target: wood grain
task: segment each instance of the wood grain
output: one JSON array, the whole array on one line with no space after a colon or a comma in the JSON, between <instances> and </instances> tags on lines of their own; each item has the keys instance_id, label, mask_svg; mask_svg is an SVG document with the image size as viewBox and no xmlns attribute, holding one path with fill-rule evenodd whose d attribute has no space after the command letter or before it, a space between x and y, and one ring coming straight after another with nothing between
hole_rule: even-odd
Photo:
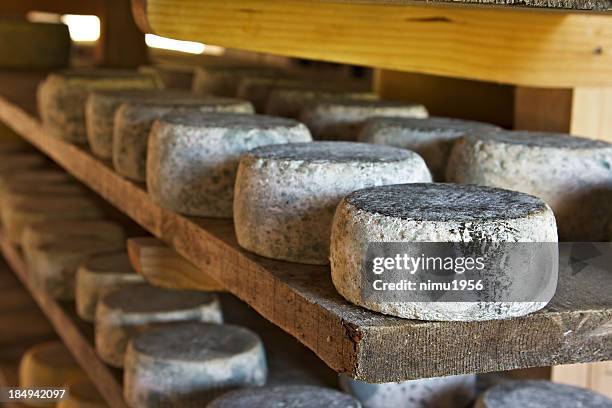
<instances>
[{"instance_id":1,"label":"wood grain","mask_svg":"<svg viewBox=\"0 0 612 408\"><path fill-rule=\"evenodd\" d=\"M576 13L518 8L466 7L428 3L348 2L313 0L238 0L229 2L222 0L140 0L133 3L136 19L142 30L171 38L196 41L238 49L395 70L529 86L555 87L600 86L612 83L612 15L604 13Z\"/></svg>"},{"instance_id":2,"label":"wood grain","mask_svg":"<svg viewBox=\"0 0 612 408\"><path fill-rule=\"evenodd\" d=\"M250 305L260 314L302 342L334 370L371 382L385 382L464 373L483 372L568 363L607 360L612 359L612 299L599 282L604 278L595 274L577 279L566 271L562 274L556 296L546 309L528 316L508 320L481 322L422 322L389 317L368 311L348 303L337 294L331 282L329 268L275 261L256 256L240 249L236 242L232 222L227 220L184 217L156 206L141 187L120 177L110 168L82 149L46 135L38 120L4 99L0 99L0 119L49 156L68 171L195 265L204 270L232 293ZM198 275L186 278L164 279L163 283L173 282L174 287L189 288Z\"/></svg>"}]
</instances>

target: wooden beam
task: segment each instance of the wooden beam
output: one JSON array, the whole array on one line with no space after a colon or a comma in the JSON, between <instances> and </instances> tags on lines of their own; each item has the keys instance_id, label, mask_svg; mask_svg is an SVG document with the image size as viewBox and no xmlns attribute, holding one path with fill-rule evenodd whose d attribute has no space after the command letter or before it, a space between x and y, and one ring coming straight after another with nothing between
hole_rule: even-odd
<instances>
[{"instance_id":1,"label":"wooden beam","mask_svg":"<svg viewBox=\"0 0 612 408\"><path fill-rule=\"evenodd\" d=\"M207 273L198 268L160 240L154 237L129 238L127 244L130 261L133 267L138 273L155 282L157 285L169 288L185 287L186 286L196 289L206 291L226 291L221 285Z\"/></svg>"},{"instance_id":2,"label":"wooden beam","mask_svg":"<svg viewBox=\"0 0 612 408\"><path fill-rule=\"evenodd\" d=\"M612 16L604 13L575 13L514 7L502 8L415 3L311 0L202 0L132 0L135 17L142 30L164 36L259 52L368 66L387 69L529 86L560 87L612 85Z\"/></svg>"}]
</instances>

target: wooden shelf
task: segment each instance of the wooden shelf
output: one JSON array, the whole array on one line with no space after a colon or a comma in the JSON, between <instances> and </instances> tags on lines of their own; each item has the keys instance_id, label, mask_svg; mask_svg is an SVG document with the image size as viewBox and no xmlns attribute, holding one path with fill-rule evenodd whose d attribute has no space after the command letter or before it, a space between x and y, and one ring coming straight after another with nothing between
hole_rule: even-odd
<instances>
[{"instance_id":1,"label":"wooden shelf","mask_svg":"<svg viewBox=\"0 0 612 408\"><path fill-rule=\"evenodd\" d=\"M612 84L612 14L530 9L520 6L509 6L515 1L497 0L460 0L445 2L371 1L355 0L338 1L322 0L204 0L132 0L135 19L142 31L172 38L196 41L227 47L286 56L369 66L378 68L536 87L572 88L579 86L604 86ZM581 1L567 0L524 0L521 5L610 9L610 0ZM482 7L474 3L507 4L507 7Z\"/></svg>"},{"instance_id":2,"label":"wooden shelf","mask_svg":"<svg viewBox=\"0 0 612 408\"><path fill-rule=\"evenodd\" d=\"M27 268L19 250L12 245L0 235L0 248L6 261L43 312L59 336L73 355L75 359L83 369L111 408L127 408L122 396L122 378L120 370L113 369L103 363L98 357L93 346L93 329L92 325L82 321L77 316L72 304L61 304L42 291L34 287L28 276Z\"/></svg>"},{"instance_id":3,"label":"wooden shelf","mask_svg":"<svg viewBox=\"0 0 612 408\"><path fill-rule=\"evenodd\" d=\"M369 382L383 382L466 373L481 372L612 359L612 331L608 328L612 317L612 300L600 283L603 278L595 275L574 277L567 270L561 274L557 295L545 310L524 317L508 320L477 322L422 322L389 317L351 305L339 296L332 285L328 268L275 261L256 256L240 249L236 243L231 220L225 220L185 217L163 209L152 203L143 188L119 176L106 164L96 159L83 149L47 135L36 118L4 99L0 99L0 119L104 198L224 286L229 291L250 305L260 314L299 340L334 370ZM197 287L198 276L157 276L151 283L167 286L184 288ZM88 368L98 375L95 365L89 362ZM81 359L91 360L95 356L80 354ZM64 336L76 330L69 327Z\"/></svg>"}]
</instances>

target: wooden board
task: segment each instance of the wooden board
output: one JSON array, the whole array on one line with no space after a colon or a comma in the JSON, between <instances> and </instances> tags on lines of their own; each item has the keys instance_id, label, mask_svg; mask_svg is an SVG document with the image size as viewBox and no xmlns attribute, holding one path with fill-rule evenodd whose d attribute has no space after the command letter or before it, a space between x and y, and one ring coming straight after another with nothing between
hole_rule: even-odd
<instances>
[{"instance_id":1,"label":"wooden board","mask_svg":"<svg viewBox=\"0 0 612 408\"><path fill-rule=\"evenodd\" d=\"M576 278L567 273L562 275L556 297L545 310L521 318L498 321L457 323L414 321L384 316L349 304L340 297L332 286L328 268L275 261L256 256L240 249L237 245L231 220L183 217L154 205L142 187L120 177L110 168L82 149L46 135L38 120L4 99L0 99L0 119L52 158L64 168L199 268L205 270L229 291L250 305L260 314L302 342L334 370L371 382L382 382L465 373L490 371L612 359L612 299L600 283L603 277L593 275ZM160 284L188 288L198 276L179 279L175 276L152 278Z\"/></svg>"},{"instance_id":2,"label":"wooden board","mask_svg":"<svg viewBox=\"0 0 612 408\"><path fill-rule=\"evenodd\" d=\"M246 50L395 70L529 86L560 87L612 85L612 13L572 13L547 10L531 10L518 8L464 7L435 4L386 2L306 0L238 0L229 2L222 0L133 0L134 15L142 30L163 36Z\"/></svg>"},{"instance_id":3,"label":"wooden board","mask_svg":"<svg viewBox=\"0 0 612 408\"><path fill-rule=\"evenodd\" d=\"M127 408L122 396L121 374L119 370L113 369L104 364L98 357L93 346L93 326L78 319L72 304L60 304L45 293L34 287L29 278L27 269L20 252L0 235L0 248L8 264L44 313L56 332L71 352L73 356L95 385L111 408Z\"/></svg>"}]
</instances>

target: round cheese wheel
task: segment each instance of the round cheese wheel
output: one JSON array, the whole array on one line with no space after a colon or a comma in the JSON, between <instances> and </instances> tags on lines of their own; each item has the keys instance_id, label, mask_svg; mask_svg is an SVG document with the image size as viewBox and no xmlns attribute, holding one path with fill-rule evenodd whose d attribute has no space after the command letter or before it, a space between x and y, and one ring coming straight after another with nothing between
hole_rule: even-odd
<instances>
[{"instance_id":1,"label":"round cheese wheel","mask_svg":"<svg viewBox=\"0 0 612 408\"><path fill-rule=\"evenodd\" d=\"M359 135L358 140L362 142L380 144L412 150L422 156L433 174L436 180L443 181L445 176L446 166L454 141L463 136L475 130L482 129L494 130L499 128L493 125L479 122L440 117L420 118L375 117L367 120Z\"/></svg>"},{"instance_id":2,"label":"round cheese wheel","mask_svg":"<svg viewBox=\"0 0 612 408\"><path fill-rule=\"evenodd\" d=\"M248 102L236 99L203 97L194 95L182 95L153 101L133 101L122 104L115 114L115 125L113 137L113 164L115 169L119 174L136 181L146 181L147 146L151 129L156 120L172 111L187 112L194 112L194 116L200 115L204 112L223 112L253 114L253 106Z\"/></svg>"},{"instance_id":3,"label":"round cheese wheel","mask_svg":"<svg viewBox=\"0 0 612 408\"><path fill-rule=\"evenodd\" d=\"M258 146L296 142L309 142L312 137L305 126L292 120L261 115L209 114L178 113L165 116L157 122L151 132L149 142L147 176L147 187L152 200L164 208L188 215L214 217L231 217L235 178L239 160L241 154Z\"/></svg>"},{"instance_id":4,"label":"round cheese wheel","mask_svg":"<svg viewBox=\"0 0 612 408\"><path fill-rule=\"evenodd\" d=\"M168 89L173 89L190 90L192 85L195 67L191 66L175 65L154 65L150 66L142 66L138 68L139 72L155 76L163 85L163 88Z\"/></svg>"},{"instance_id":5,"label":"round cheese wheel","mask_svg":"<svg viewBox=\"0 0 612 408\"><path fill-rule=\"evenodd\" d=\"M453 182L484 185L519 191L537 196L547 202L552 208L557 219L560 239L570 241L598 241L606 239L606 225L612 222L612 144L604 142L555 133L498 131L476 133L458 140L451 155L447 171L447 179Z\"/></svg>"},{"instance_id":6,"label":"round cheese wheel","mask_svg":"<svg viewBox=\"0 0 612 408\"><path fill-rule=\"evenodd\" d=\"M390 383L372 384L350 378L344 375L340 375L340 388L361 402L364 408L385 408L389 407L400 408L431 408L468 407L473 402L476 395L476 374L421 379Z\"/></svg>"},{"instance_id":7,"label":"round cheese wheel","mask_svg":"<svg viewBox=\"0 0 612 408\"><path fill-rule=\"evenodd\" d=\"M98 239L119 242L125 241L125 233L123 227L115 222L103 220L92 219L90 220L54 220L31 224L25 227L22 234L21 243L22 247L29 248L48 244L59 241L66 240L67 237L81 239Z\"/></svg>"},{"instance_id":8,"label":"round cheese wheel","mask_svg":"<svg viewBox=\"0 0 612 408\"><path fill-rule=\"evenodd\" d=\"M314 102L303 109L300 115L300 121L307 125L316 140L336 140L355 141L364 123L368 118L377 116L388 117L400 117L425 118L429 115L424 105L384 101L345 99L334 99Z\"/></svg>"},{"instance_id":9,"label":"round cheese wheel","mask_svg":"<svg viewBox=\"0 0 612 408\"><path fill-rule=\"evenodd\" d=\"M125 360L124 377L124 397L129 406L148 408L167 407L200 407L223 392L240 387L261 386L265 383L267 371L263 344L257 335L246 328L230 325L218 325L202 323L188 323L175 325L148 331L136 337L129 344Z\"/></svg>"},{"instance_id":10,"label":"round cheese wheel","mask_svg":"<svg viewBox=\"0 0 612 408\"><path fill-rule=\"evenodd\" d=\"M75 361L66 347L58 340L39 344L29 349L22 357L19 367L19 387L24 388L62 388L69 382L86 378L86 374L82 370ZM53 408L55 406L55 402L37 403L32 406Z\"/></svg>"},{"instance_id":11,"label":"round cheese wheel","mask_svg":"<svg viewBox=\"0 0 612 408\"><path fill-rule=\"evenodd\" d=\"M390 184L431 181L431 176L423 160L416 154L407 150L361 143L341 142L315 142L269 146L256 149L243 155L236 180L234 207L235 230L239 245L248 250L270 258L314 264L327 264L329 260L329 240L333 215L337 205L346 194L367 187Z\"/></svg>"},{"instance_id":12,"label":"round cheese wheel","mask_svg":"<svg viewBox=\"0 0 612 408\"><path fill-rule=\"evenodd\" d=\"M115 367L123 367L124 357L128 341L135 335L145 331L155 325L184 321L194 321L218 323L222 323L222 314L219 301L215 294L203 292L165 289L143 284L137 286L131 285L109 293L99 299L95 315L95 344L96 350L102 360Z\"/></svg>"},{"instance_id":13,"label":"round cheese wheel","mask_svg":"<svg viewBox=\"0 0 612 408\"><path fill-rule=\"evenodd\" d=\"M229 66L220 66L216 67L200 67L195 69L192 90L196 93L202 95L226 97L236 97L240 81L246 78L277 78L286 77L287 73L278 68L270 67Z\"/></svg>"},{"instance_id":14,"label":"round cheese wheel","mask_svg":"<svg viewBox=\"0 0 612 408\"><path fill-rule=\"evenodd\" d=\"M78 315L86 321L93 322L95 318L95 312L98 301L107 294L113 291L132 285L144 283L144 279L133 271L126 251L102 254L94 256L79 266L76 275L75 292L76 310Z\"/></svg>"},{"instance_id":15,"label":"round cheese wheel","mask_svg":"<svg viewBox=\"0 0 612 408\"><path fill-rule=\"evenodd\" d=\"M307 408L318 408L322 407L333 408L361 408L361 404L349 395L329 388L311 386L291 385L289 386L270 386L253 389L246 389L233 391L225 394L217 398L206 406L209 408L275 407Z\"/></svg>"},{"instance_id":16,"label":"round cheese wheel","mask_svg":"<svg viewBox=\"0 0 612 408\"><path fill-rule=\"evenodd\" d=\"M382 298L363 296L362 271L367 270L366 255L371 243L432 242L475 242L480 243L503 242L557 242L555 219L551 209L542 201L533 196L511 191L477 186L429 183L431 184L407 184L377 187L361 190L348 195L339 205L333 221L331 244L331 272L333 284L341 295L350 302L378 312L406 318L427 320L464 321L499 319L524 315L542 308L547 303L543 301L503 301L502 293L490 301L410 301L410 291L399 301L386 301ZM543 289L542 298L553 294L556 286L556 271L551 271L551 276L542 276ZM498 283L513 288L521 282L508 282L508 277L502 273L489 279L499 279ZM505 254L512 249L499 247Z\"/></svg>"},{"instance_id":17,"label":"round cheese wheel","mask_svg":"<svg viewBox=\"0 0 612 408\"><path fill-rule=\"evenodd\" d=\"M502 383L491 388L481 395L474 406L476 408L513 408L518 407L541 408L575 408L579 407L600 408L612 408L612 399L588 390L568 385L542 381L530 380L532 381L511 381Z\"/></svg>"},{"instance_id":18,"label":"round cheese wheel","mask_svg":"<svg viewBox=\"0 0 612 408\"><path fill-rule=\"evenodd\" d=\"M68 70L50 74L39 86L37 96L38 110L45 128L51 135L75 143L86 144L85 105L86 99L90 91L105 89L151 89L158 88L159 84L154 77L127 70L99 69L82 69L80 70Z\"/></svg>"},{"instance_id":19,"label":"round cheese wheel","mask_svg":"<svg viewBox=\"0 0 612 408\"><path fill-rule=\"evenodd\" d=\"M69 62L71 43L68 28L65 24L31 22L24 20L5 18L0 21L0 36L3 40L0 44L0 69L17 69L34 70L59 68L67 66Z\"/></svg>"},{"instance_id":20,"label":"round cheese wheel","mask_svg":"<svg viewBox=\"0 0 612 408\"><path fill-rule=\"evenodd\" d=\"M64 241L59 241L33 247L24 247L23 251L33 284L54 298L60 300L73 300L75 295L75 277L78 266L90 257L96 254L120 250L125 247L125 240L116 241L97 239L88 239L80 238L76 240L66 237Z\"/></svg>"},{"instance_id":21,"label":"round cheese wheel","mask_svg":"<svg viewBox=\"0 0 612 408\"><path fill-rule=\"evenodd\" d=\"M92 382L86 379L80 379L82 380L73 381L67 384L68 390L68 396L57 403L56 408L105 408L109 407Z\"/></svg>"}]
</instances>

